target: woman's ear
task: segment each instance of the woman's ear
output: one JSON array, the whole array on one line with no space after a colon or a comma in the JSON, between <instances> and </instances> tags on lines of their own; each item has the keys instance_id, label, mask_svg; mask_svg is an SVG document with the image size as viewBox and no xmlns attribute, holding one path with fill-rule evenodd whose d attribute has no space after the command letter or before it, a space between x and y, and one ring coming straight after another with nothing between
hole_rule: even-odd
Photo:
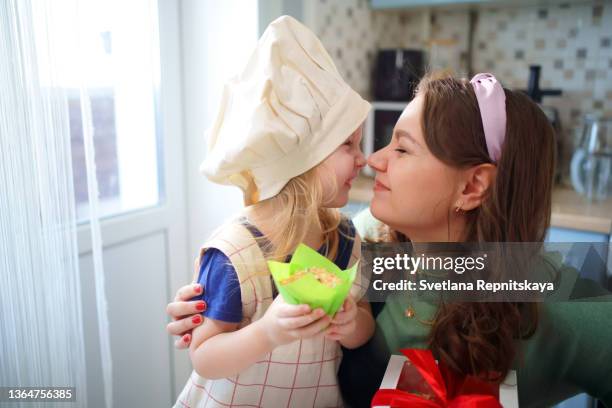
<instances>
[{"instance_id":1,"label":"woman's ear","mask_svg":"<svg viewBox=\"0 0 612 408\"><path fill-rule=\"evenodd\" d=\"M456 205L459 210L465 211L469 211L480 206L486 195L495 182L497 168L495 165L488 163L484 163L465 170L463 180L463 191L461 192Z\"/></svg>"}]
</instances>

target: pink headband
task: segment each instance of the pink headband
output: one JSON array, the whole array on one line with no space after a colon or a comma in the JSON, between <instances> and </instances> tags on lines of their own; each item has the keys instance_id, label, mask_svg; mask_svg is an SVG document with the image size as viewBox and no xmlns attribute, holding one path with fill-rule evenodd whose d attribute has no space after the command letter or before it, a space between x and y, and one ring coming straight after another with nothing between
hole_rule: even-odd
<instances>
[{"instance_id":1,"label":"pink headband","mask_svg":"<svg viewBox=\"0 0 612 408\"><path fill-rule=\"evenodd\" d=\"M505 138L506 124L505 94L503 88L494 76L488 73L478 73L469 81L473 85L479 107L489 155L491 159L495 162L499 160L501 153L501 149Z\"/></svg>"}]
</instances>

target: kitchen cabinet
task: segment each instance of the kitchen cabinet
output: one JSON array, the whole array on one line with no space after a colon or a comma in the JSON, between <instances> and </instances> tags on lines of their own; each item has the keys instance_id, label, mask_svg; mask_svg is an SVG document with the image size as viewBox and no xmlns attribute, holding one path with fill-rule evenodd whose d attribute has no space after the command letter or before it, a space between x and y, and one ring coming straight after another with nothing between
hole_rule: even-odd
<instances>
[{"instance_id":1,"label":"kitchen cabinet","mask_svg":"<svg viewBox=\"0 0 612 408\"><path fill-rule=\"evenodd\" d=\"M551 227L548 232L546 239L547 242L581 242L594 243L609 242L610 235L601 233L571 229L567 228Z\"/></svg>"},{"instance_id":2,"label":"kitchen cabinet","mask_svg":"<svg viewBox=\"0 0 612 408\"><path fill-rule=\"evenodd\" d=\"M608 288L610 288L609 284L610 278L608 270L610 262L610 235L606 234L588 231L583 231L565 228L551 227L548 232L545 242L558 243L573 243L577 244L568 249L565 259L566 263L574 267L579 271L581 276L595 281ZM588 243L588 245L582 243Z\"/></svg>"}]
</instances>

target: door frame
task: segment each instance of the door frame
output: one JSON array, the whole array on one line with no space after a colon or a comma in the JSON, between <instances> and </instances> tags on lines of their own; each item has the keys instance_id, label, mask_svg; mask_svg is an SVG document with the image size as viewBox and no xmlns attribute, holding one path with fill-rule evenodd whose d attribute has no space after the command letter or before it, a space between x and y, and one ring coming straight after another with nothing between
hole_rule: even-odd
<instances>
[{"instance_id":1,"label":"door frame","mask_svg":"<svg viewBox=\"0 0 612 408\"><path fill-rule=\"evenodd\" d=\"M178 0L158 0L160 82L156 94L157 128L162 148L159 167L164 185L162 190L166 193L157 206L100 219L101 235L104 249L122 244L154 234L162 233L165 239L167 301L171 300L178 289L191 280L192 272L188 240L185 165L185 148L182 101L180 17L180 5ZM174 339L169 338L168 349L171 365L168 369L171 396L175 397L182 388L191 368L187 351L174 349ZM77 239L79 258L92 252L90 223L85 223L77 227ZM136 302L132 303L127 300L126 307L136 306ZM134 288L134 293L146 295L138 292L139 288ZM151 311L165 314L165 310Z\"/></svg>"}]
</instances>

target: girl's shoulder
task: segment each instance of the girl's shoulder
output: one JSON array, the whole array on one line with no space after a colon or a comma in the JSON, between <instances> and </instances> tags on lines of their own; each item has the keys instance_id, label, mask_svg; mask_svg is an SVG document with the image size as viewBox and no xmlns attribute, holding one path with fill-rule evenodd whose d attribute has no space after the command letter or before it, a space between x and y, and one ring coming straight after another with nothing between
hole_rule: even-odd
<instances>
[{"instance_id":1,"label":"girl's shoulder","mask_svg":"<svg viewBox=\"0 0 612 408\"><path fill-rule=\"evenodd\" d=\"M249 226L244 215L237 215L225 221L213 230L206 242L207 243L220 240L220 239L243 240L247 240L253 237L253 233L249 230Z\"/></svg>"},{"instance_id":2,"label":"girl's shoulder","mask_svg":"<svg viewBox=\"0 0 612 408\"><path fill-rule=\"evenodd\" d=\"M257 239L260 237L261 233L253 232L249 225L245 223L244 218L239 217L230 220L219 226L201 246L200 253L200 258L207 249L214 248L226 255L234 265L235 258L263 258Z\"/></svg>"}]
</instances>

